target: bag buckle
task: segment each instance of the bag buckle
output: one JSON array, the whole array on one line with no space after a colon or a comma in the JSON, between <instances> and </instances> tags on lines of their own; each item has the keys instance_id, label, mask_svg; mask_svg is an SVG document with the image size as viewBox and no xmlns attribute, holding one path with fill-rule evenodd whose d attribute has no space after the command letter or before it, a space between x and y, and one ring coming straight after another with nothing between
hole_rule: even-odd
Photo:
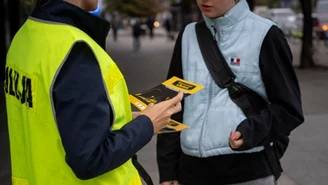
<instances>
[{"instance_id":1,"label":"bag buckle","mask_svg":"<svg viewBox=\"0 0 328 185\"><path fill-rule=\"evenodd\" d=\"M227 87L227 88L231 97L233 97L233 98L239 95L243 90L243 88L239 85L234 82L230 83Z\"/></svg>"}]
</instances>

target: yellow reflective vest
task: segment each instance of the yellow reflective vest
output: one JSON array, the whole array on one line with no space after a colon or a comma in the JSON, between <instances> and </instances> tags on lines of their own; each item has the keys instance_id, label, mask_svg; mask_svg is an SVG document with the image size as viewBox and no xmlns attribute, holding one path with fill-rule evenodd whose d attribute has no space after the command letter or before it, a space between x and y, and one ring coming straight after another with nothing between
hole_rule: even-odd
<instances>
[{"instance_id":1,"label":"yellow reflective vest","mask_svg":"<svg viewBox=\"0 0 328 185\"><path fill-rule=\"evenodd\" d=\"M77 42L84 42L88 44L93 51L98 61L107 92L109 101L115 114L114 119L113 130L117 130L121 128L132 119L131 107L130 106L127 87L123 76L117 66L104 50L91 38L84 32L72 26L64 24L48 23L37 20L28 19L16 35L8 51L5 75L5 87L7 111L9 129L13 185L141 185L140 176L130 160L119 167L105 174L89 180L81 180L77 178L69 166L65 163L65 153L57 127L56 122L54 107L52 100L52 90L56 76L73 46Z\"/></svg>"}]
</instances>

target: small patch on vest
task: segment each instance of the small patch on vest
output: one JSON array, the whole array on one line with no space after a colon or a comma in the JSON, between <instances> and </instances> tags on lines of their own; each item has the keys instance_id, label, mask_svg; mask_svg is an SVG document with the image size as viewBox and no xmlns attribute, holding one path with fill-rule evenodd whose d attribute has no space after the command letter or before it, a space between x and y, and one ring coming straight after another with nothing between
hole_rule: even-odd
<instances>
[{"instance_id":1,"label":"small patch on vest","mask_svg":"<svg viewBox=\"0 0 328 185\"><path fill-rule=\"evenodd\" d=\"M231 58L230 64L234 66L240 66L241 60L240 58Z\"/></svg>"},{"instance_id":2,"label":"small patch on vest","mask_svg":"<svg viewBox=\"0 0 328 185\"><path fill-rule=\"evenodd\" d=\"M22 105L24 105L29 108L33 108L33 102L32 83L32 79L14 69L10 67L6 66L5 71L5 75L4 90L6 94L17 99Z\"/></svg>"}]
</instances>

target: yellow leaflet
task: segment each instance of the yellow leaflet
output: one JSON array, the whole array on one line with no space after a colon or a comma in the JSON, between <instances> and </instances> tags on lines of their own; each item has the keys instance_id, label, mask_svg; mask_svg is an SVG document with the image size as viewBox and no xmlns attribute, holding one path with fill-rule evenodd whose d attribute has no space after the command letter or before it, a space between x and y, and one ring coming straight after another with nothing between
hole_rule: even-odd
<instances>
[{"instance_id":1,"label":"yellow leaflet","mask_svg":"<svg viewBox=\"0 0 328 185\"><path fill-rule=\"evenodd\" d=\"M202 85L187 81L174 76L168 80L162 83L164 85L167 87L171 88L177 91L183 91L184 93L193 94L194 94L205 87Z\"/></svg>"}]
</instances>

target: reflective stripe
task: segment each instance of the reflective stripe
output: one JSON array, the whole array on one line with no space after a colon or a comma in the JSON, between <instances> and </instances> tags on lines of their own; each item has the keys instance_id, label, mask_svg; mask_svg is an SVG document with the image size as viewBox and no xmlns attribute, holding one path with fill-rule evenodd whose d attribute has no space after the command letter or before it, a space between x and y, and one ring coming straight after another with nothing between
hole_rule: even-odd
<instances>
[{"instance_id":1,"label":"reflective stripe","mask_svg":"<svg viewBox=\"0 0 328 185\"><path fill-rule=\"evenodd\" d=\"M65 57L63 61L60 65L57 71L56 72L50 88L50 97L51 105L53 113L53 118L54 116L55 121L58 131L59 131L58 125L56 117L56 113L53 100L53 92L52 94L54 86L54 85L61 70L64 64L65 64L68 57L71 52L72 49L77 42L81 42L82 41L77 41L73 43Z\"/></svg>"},{"instance_id":2,"label":"reflective stripe","mask_svg":"<svg viewBox=\"0 0 328 185\"><path fill-rule=\"evenodd\" d=\"M48 21L47 21L40 19L30 16L29 15L29 19L39 22L49 24L55 24L62 25L66 25L68 24L58 22Z\"/></svg>"},{"instance_id":3,"label":"reflective stripe","mask_svg":"<svg viewBox=\"0 0 328 185\"><path fill-rule=\"evenodd\" d=\"M140 177L138 173L136 173L136 174L133 178L128 185L142 185Z\"/></svg>"},{"instance_id":4,"label":"reflective stripe","mask_svg":"<svg viewBox=\"0 0 328 185\"><path fill-rule=\"evenodd\" d=\"M28 180L18 178L14 177L12 177L12 185L29 185L29 184Z\"/></svg>"}]
</instances>

